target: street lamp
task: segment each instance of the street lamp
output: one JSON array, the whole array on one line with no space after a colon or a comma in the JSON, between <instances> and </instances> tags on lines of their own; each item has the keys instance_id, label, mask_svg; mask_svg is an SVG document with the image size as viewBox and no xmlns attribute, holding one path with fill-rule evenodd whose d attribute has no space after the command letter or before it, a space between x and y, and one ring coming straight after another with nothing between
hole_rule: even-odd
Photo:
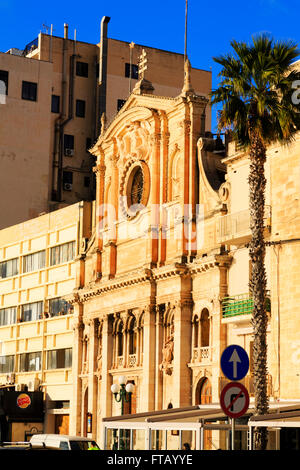
<instances>
[{"instance_id":1,"label":"street lamp","mask_svg":"<svg viewBox=\"0 0 300 470\"><path fill-rule=\"evenodd\" d=\"M117 402L121 402L121 415L125 414L124 413L124 403L127 403L131 401L131 396L133 392L135 386L131 383L127 383L126 385L127 379L125 376L120 376L118 382L119 380L119 384L116 383L111 386L111 391L113 394Z\"/></svg>"},{"instance_id":2,"label":"street lamp","mask_svg":"<svg viewBox=\"0 0 300 470\"><path fill-rule=\"evenodd\" d=\"M134 385L131 383L127 383L126 385L127 379L125 376L120 376L118 382L119 380L119 384L116 383L111 386L111 391L113 394L117 402L121 402L121 415L125 414L124 413L124 403L130 403L132 394L134 389ZM125 443L123 437L123 430L120 430L120 448L122 451L125 447Z\"/></svg>"}]
</instances>

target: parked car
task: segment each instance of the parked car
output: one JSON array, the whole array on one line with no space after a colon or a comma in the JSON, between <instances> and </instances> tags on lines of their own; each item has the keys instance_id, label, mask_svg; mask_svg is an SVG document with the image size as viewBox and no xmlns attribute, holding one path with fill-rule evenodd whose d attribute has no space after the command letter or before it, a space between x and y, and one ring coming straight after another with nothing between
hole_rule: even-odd
<instances>
[{"instance_id":1,"label":"parked car","mask_svg":"<svg viewBox=\"0 0 300 470\"><path fill-rule=\"evenodd\" d=\"M34 447L39 446L39 447L44 446L64 450L100 450L100 449L96 442L89 438L74 436L55 434L37 434L32 436L30 440L30 444Z\"/></svg>"}]
</instances>

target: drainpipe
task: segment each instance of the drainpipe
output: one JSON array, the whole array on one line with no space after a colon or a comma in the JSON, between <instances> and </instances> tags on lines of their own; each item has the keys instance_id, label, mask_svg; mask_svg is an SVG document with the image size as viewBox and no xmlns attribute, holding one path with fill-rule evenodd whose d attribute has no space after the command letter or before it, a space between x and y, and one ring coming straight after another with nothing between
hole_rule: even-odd
<instances>
[{"instance_id":1,"label":"drainpipe","mask_svg":"<svg viewBox=\"0 0 300 470\"><path fill-rule=\"evenodd\" d=\"M62 199L62 175L63 165L64 143L64 130L67 123L73 119L74 115L74 81L75 59L77 56L75 49L75 41L74 44L74 48L73 53L70 57L69 80L69 88L68 111L68 117L64 119L66 115L65 97L66 81L66 54L67 50L68 30L68 25L65 24L64 35L63 62L63 77L62 81L63 97L63 104L61 116L64 120L58 124L59 142L59 156L58 160L57 183L57 200L59 203Z\"/></svg>"}]
</instances>

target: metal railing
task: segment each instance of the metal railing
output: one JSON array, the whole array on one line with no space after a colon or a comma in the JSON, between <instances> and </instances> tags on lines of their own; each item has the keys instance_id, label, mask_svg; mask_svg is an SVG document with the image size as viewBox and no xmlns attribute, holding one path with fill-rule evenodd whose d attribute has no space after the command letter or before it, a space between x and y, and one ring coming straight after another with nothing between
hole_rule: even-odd
<instances>
[{"instance_id":1,"label":"metal railing","mask_svg":"<svg viewBox=\"0 0 300 470\"><path fill-rule=\"evenodd\" d=\"M223 318L234 317L234 316L252 314L253 310L253 299L249 293L244 293L246 294L241 294L233 296L223 298L221 302L222 306L222 314ZM267 290L266 303L266 311L270 313L271 309L270 292Z\"/></svg>"},{"instance_id":2,"label":"metal railing","mask_svg":"<svg viewBox=\"0 0 300 470\"><path fill-rule=\"evenodd\" d=\"M219 232L218 236L220 242L224 242L230 240L237 239L244 236L250 235L250 213L249 208L245 210L222 216L219 220ZM265 208L265 217L264 215L265 228L269 228L271 224L271 206L267 205Z\"/></svg>"},{"instance_id":3,"label":"metal railing","mask_svg":"<svg viewBox=\"0 0 300 470\"><path fill-rule=\"evenodd\" d=\"M25 46L23 53L24 57L25 56L37 48L38 48L38 37L36 38Z\"/></svg>"},{"instance_id":4,"label":"metal railing","mask_svg":"<svg viewBox=\"0 0 300 470\"><path fill-rule=\"evenodd\" d=\"M248 392L250 397L253 397L255 393L254 382L254 376L250 374L245 377L242 379L238 381L244 385ZM267 392L268 396L272 396L273 395L273 391L272 376L269 374L267 374ZM220 394L221 392L226 385L230 382L230 380L224 377L219 377L219 390Z\"/></svg>"}]
</instances>

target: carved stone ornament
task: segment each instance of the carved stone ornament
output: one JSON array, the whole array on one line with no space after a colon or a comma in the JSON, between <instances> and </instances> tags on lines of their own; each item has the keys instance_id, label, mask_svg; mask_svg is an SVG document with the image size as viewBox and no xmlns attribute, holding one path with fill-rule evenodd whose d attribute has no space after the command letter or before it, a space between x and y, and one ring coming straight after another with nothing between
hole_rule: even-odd
<instances>
[{"instance_id":1,"label":"carved stone ornament","mask_svg":"<svg viewBox=\"0 0 300 470\"><path fill-rule=\"evenodd\" d=\"M150 137L149 131L145 127L141 125L140 121L135 121L129 126L126 131L122 136L116 137L117 150L120 158L119 159L120 165L123 166L128 159L133 160L142 160L147 161L150 155L151 151L152 143Z\"/></svg>"},{"instance_id":2,"label":"carved stone ornament","mask_svg":"<svg viewBox=\"0 0 300 470\"><path fill-rule=\"evenodd\" d=\"M171 375L172 373L173 368L174 348L174 328L172 327L169 337L166 340L164 344L162 352L163 356L163 360L159 367L161 371L164 371L167 375Z\"/></svg>"}]
</instances>

